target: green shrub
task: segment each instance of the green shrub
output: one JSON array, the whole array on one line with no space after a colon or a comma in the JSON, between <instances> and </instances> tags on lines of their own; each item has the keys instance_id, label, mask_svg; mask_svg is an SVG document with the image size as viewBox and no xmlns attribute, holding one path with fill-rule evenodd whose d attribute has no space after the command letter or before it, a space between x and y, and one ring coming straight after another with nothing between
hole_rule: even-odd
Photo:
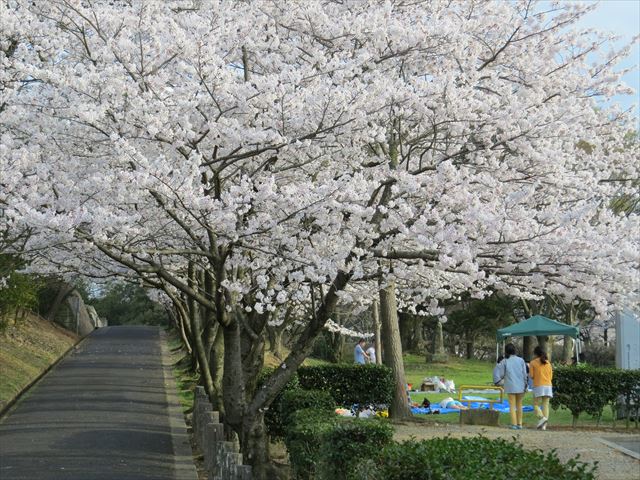
<instances>
[{"instance_id":1,"label":"green shrub","mask_svg":"<svg viewBox=\"0 0 640 480\"><path fill-rule=\"evenodd\" d=\"M301 410L310 409L321 411L330 416L335 414L335 403L332 397L326 392L319 390L294 389L284 392L280 403L281 409L280 415L282 419L282 423L285 429L292 423L292 415L296 412Z\"/></svg>"},{"instance_id":2,"label":"green shrub","mask_svg":"<svg viewBox=\"0 0 640 480\"><path fill-rule=\"evenodd\" d=\"M299 384L297 375L294 375L276 397L268 409L266 410L264 418L267 431L271 438L276 439L284 439L284 425L282 416L285 411L282 406L282 400L285 393L290 390L299 389ZM276 368L270 367L263 369L258 379L258 388L265 383L266 379L274 373L275 369Z\"/></svg>"},{"instance_id":3,"label":"green shrub","mask_svg":"<svg viewBox=\"0 0 640 480\"><path fill-rule=\"evenodd\" d=\"M548 453L524 450L521 445L501 439L491 440L484 437L457 439L447 437L421 441L408 441L390 444L375 456L361 461L349 476L349 480L470 480L504 480L508 479L523 480L550 478L557 480L595 480L595 468L574 459L565 464L560 461L554 452Z\"/></svg>"},{"instance_id":4,"label":"green shrub","mask_svg":"<svg viewBox=\"0 0 640 480\"><path fill-rule=\"evenodd\" d=\"M584 412L600 419L605 405L615 405L619 396L623 396L628 406L632 404L634 396L640 388L640 371L624 370L609 368L595 368L587 366L572 367L555 367L553 380L554 396L551 401L552 408L556 409L562 406L570 410L573 416L573 424L576 425L579 415Z\"/></svg>"},{"instance_id":5,"label":"green shrub","mask_svg":"<svg viewBox=\"0 0 640 480\"><path fill-rule=\"evenodd\" d=\"M325 433L320 451L319 479L332 480L344 480L348 478L350 473L355 467L360 459L373 457L385 446L391 443L393 435L393 428L387 421L379 419L363 419L339 418L338 423Z\"/></svg>"},{"instance_id":6,"label":"green shrub","mask_svg":"<svg viewBox=\"0 0 640 480\"><path fill-rule=\"evenodd\" d=\"M325 410L309 409L303 409L295 412L289 417L291 422L288 427L284 438L289 456L293 477L298 480L307 480L315 478L316 467L320 459L320 451L324 435L338 424L338 416Z\"/></svg>"},{"instance_id":7,"label":"green shrub","mask_svg":"<svg viewBox=\"0 0 640 480\"><path fill-rule=\"evenodd\" d=\"M364 404L381 404L390 403L393 395L394 383L392 372L387 366L373 364L365 365L337 365L303 366L298 369L298 375L301 387L307 389L314 389L326 391L331 394L336 403L341 405Z\"/></svg>"}]
</instances>

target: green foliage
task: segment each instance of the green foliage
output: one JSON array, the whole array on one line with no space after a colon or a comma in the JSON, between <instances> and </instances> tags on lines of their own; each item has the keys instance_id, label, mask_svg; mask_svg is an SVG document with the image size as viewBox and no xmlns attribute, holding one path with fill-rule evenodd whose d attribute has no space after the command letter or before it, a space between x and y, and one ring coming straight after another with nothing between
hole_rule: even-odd
<instances>
[{"instance_id":1,"label":"green foliage","mask_svg":"<svg viewBox=\"0 0 640 480\"><path fill-rule=\"evenodd\" d=\"M478 480L504 480L508 479L521 480L552 478L558 480L588 480L595 479L595 468L574 459L563 465L554 452L546 454L540 451L532 451L524 450L521 445L501 439L492 440L482 437L456 439L447 437L423 441L408 441L390 444L373 457L362 461L350 476L348 480L404 480L408 479L423 480L467 480L471 478Z\"/></svg>"},{"instance_id":2,"label":"green foliage","mask_svg":"<svg viewBox=\"0 0 640 480\"><path fill-rule=\"evenodd\" d=\"M95 308L99 316L107 319L109 325L125 325L130 324L153 325L168 325L169 321L167 313L163 307L149 298L146 294L145 289L137 285L119 282L115 282L108 285L102 295L93 298L89 301Z\"/></svg>"},{"instance_id":3,"label":"green foliage","mask_svg":"<svg viewBox=\"0 0 640 480\"><path fill-rule=\"evenodd\" d=\"M632 370L623 370L611 368L595 368L586 366L578 367L557 367L554 371L554 396L550 402L554 409L564 407L570 410L574 419L574 426L581 413L586 413L599 418L602 414L604 407L615 403L620 395L626 399L627 406L631 404L634 397L640 389L640 371Z\"/></svg>"},{"instance_id":4,"label":"green foliage","mask_svg":"<svg viewBox=\"0 0 640 480\"><path fill-rule=\"evenodd\" d=\"M386 366L371 364L365 365L339 365L303 366L298 369L298 375L301 387L307 389L316 389L329 392L337 404L345 405L360 404L373 404L390 403L393 395L394 382L391 370Z\"/></svg>"},{"instance_id":5,"label":"green foliage","mask_svg":"<svg viewBox=\"0 0 640 480\"><path fill-rule=\"evenodd\" d=\"M291 415L297 411L305 409L313 409L330 413L334 412L335 406L335 402L329 393L324 391L318 390L293 389L284 392L281 404L283 408L283 417L285 425L289 423Z\"/></svg>"},{"instance_id":6,"label":"green foliage","mask_svg":"<svg viewBox=\"0 0 640 480\"><path fill-rule=\"evenodd\" d=\"M286 445L294 478L298 480L308 480L316 478L316 467L320 460L320 455L323 436L338 424L339 419L334 413L313 409L304 409L295 412L290 416L291 423L287 429L284 440Z\"/></svg>"},{"instance_id":7,"label":"green foliage","mask_svg":"<svg viewBox=\"0 0 640 480\"><path fill-rule=\"evenodd\" d=\"M18 257L12 255L0 254L0 281L4 283L0 289L0 330L4 330L11 315L17 320L19 313L37 308L38 303L38 292L43 284L42 280L36 276L19 273L16 270L25 266Z\"/></svg>"},{"instance_id":8,"label":"green foliage","mask_svg":"<svg viewBox=\"0 0 640 480\"><path fill-rule=\"evenodd\" d=\"M460 336L465 339L485 336L494 341L496 329L509 325L513 321L514 299L496 294L483 299L473 299L470 294L463 294L461 299L457 304L457 308L447 315L448 321L442 326L446 332Z\"/></svg>"},{"instance_id":9,"label":"green foliage","mask_svg":"<svg viewBox=\"0 0 640 480\"><path fill-rule=\"evenodd\" d=\"M320 450L319 479L328 480L347 480L360 459L373 457L384 447L392 442L393 434L393 428L388 421L380 419L357 419L345 418L339 420L337 424L324 434Z\"/></svg>"},{"instance_id":10,"label":"green foliage","mask_svg":"<svg viewBox=\"0 0 640 480\"><path fill-rule=\"evenodd\" d=\"M283 439L285 434L285 429L283 416L286 412L282 404L284 394L289 391L300 388L297 375L294 375L285 386L278 394L268 409L266 410L264 418L266 428L268 433L272 439ZM257 382L258 388L265 383L266 379L274 373L275 368L270 367L262 369Z\"/></svg>"}]
</instances>

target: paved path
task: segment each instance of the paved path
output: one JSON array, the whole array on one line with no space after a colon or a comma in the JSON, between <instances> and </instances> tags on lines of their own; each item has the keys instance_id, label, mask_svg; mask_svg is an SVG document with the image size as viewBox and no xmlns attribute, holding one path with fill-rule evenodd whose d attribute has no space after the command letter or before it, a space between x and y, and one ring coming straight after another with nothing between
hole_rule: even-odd
<instances>
[{"instance_id":1,"label":"paved path","mask_svg":"<svg viewBox=\"0 0 640 480\"><path fill-rule=\"evenodd\" d=\"M183 480L196 478L185 428L175 393L175 384L166 364L165 346L161 346L161 331L155 327L107 327L94 332L27 394L0 423L0 480Z\"/></svg>"}]
</instances>

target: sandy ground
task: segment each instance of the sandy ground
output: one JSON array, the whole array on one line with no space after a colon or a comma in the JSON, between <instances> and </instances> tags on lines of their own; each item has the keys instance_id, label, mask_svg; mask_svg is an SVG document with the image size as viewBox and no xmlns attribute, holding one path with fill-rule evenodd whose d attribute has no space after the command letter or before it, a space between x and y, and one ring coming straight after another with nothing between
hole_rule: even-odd
<instances>
[{"instance_id":1,"label":"sandy ground","mask_svg":"<svg viewBox=\"0 0 640 480\"><path fill-rule=\"evenodd\" d=\"M394 439L400 441L409 439L414 436L417 440L448 436L459 438L469 436L482 435L488 438L500 438L511 439L515 437L525 448L548 450L555 449L559 458L565 462L579 454L581 461L591 463L598 462L598 478L605 480L640 480L640 461L618 451L600 442L597 438L624 438L630 441L636 441L640 438L638 434L621 433L621 431L569 430L550 429L546 431L539 431L534 428L526 428L520 431L514 431L504 427L459 426L455 424L423 423L400 423L395 425L395 432Z\"/></svg>"}]
</instances>

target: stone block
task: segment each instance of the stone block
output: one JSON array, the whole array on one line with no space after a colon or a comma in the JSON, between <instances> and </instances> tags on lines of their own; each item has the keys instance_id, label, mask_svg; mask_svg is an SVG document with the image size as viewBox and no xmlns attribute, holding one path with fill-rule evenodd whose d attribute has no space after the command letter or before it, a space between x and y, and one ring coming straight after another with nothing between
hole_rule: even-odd
<instances>
[{"instance_id":1,"label":"stone block","mask_svg":"<svg viewBox=\"0 0 640 480\"><path fill-rule=\"evenodd\" d=\"M215 423L219 423L219 412L207 411L203 411L200 416L199 424L199 428L197 434L196 440L202 451L204 452L204 447L206 443L206 429L208 425Z\"/></svg>"},{"instance_id":2,"label":"stone block","mask_svg":"<svg viewBox=\"0 0 640 480\"><path fill-rule=\"evenodd\" d=\"M499 414L496 410L478 409L473 409L469 410L460 410L460 425L474 425L499 426Z\"/></svg>"},{"instance_id":3,"label":"stone block","mask_svg":"<svg viewBox=\"0 0 640 480\"><path fill-rule=\"evenodd\" d=\"M215 463L215 458L217 450L217 443L224 441L224 428L222 424L216 423L210 423L204 427L204 431L205 431L202 451L204 458L205 470L210 471Z\"/></svg>"},{"instance_id":4,"label":"stone block","mask_svg":"<svg viewBox=\"0 0 640 480\"><path fill-rule=\"evenodd\" d=\"M239 465L237 468L237 480L252 480L252 473L251 466L247 465Z\"/></svg>"}]
</instances>

